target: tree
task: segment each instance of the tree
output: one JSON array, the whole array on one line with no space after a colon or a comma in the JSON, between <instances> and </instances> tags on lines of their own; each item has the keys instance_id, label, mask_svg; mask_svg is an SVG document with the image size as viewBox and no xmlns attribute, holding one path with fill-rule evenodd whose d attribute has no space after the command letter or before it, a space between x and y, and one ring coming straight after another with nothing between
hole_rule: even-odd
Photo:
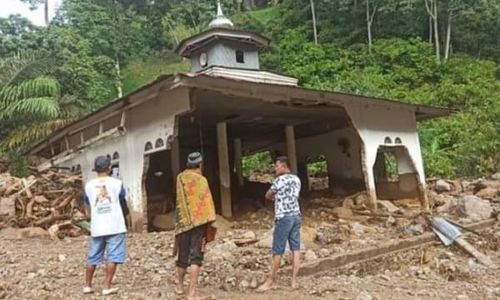
<instances>
[{"instance_id":1,"label":"tree","mask_svg":"<svg viewBox=\"0 0 500 300\"><path fill-rule=\"evenodd\" d=\"M0 149L11 151L24 149L37 140L46 136L53 131L80 116L84 111L80 102L75 98L69 95L61 96L59 84L55 79L43 75L45 69L43 65L48 62L38 58L33 53L23 53L0 61L0 117L2 133L0 145Z\"/></svg>"},{"instance_id":2,"label":"tree","mask_svg":"<svg viewBox=\"0 0 500 300\"><path fill-rule=\"evenodd\" d=\"M369 53L371 54L372 48L372 29L373 21L378 9L379 4L377 0L365 0L366 8L366 22L367 26L368 44Z\"/></svg>"},{"instance_id":3,"label":"tree","mask_svg":"<svg viewBox=\"0 0 500 300\"><path fill-rule=\"evenodd\" d=\"M310 0L311 11L313 24L313 28L314 42L316 44L318 44L318 37L316 21L316 13L315 11L314 0Z\"/></svg>"},{"instance_id":4,"label":"tree","mask_svg":"<svg viewBox=\"0 0 500 300\"><path fill-rule=\"evenodd\" d=\"M429 31L432 31L434 34L434 40L436 56L436 59L439 63L441 60L440 55L440 44L439 33L438 10L437 1L439 0L423 0L425 1L425 5L427 12L432 20L432 24L431 22L432 27L429 28Z\"/></svg>"}]
</instances>

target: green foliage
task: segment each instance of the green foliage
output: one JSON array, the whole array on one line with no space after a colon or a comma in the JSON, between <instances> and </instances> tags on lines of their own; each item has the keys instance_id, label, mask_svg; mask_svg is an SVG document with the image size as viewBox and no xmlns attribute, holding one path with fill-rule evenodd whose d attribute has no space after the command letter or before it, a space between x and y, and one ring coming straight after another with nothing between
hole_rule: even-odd
<instances>
[{"instance_id":1,"label":"green foliage","mask_svg":"<svg viewBox=\"0 0 500 300\"><path fill-rule=\"evenodd\" d=\"M21 178L27 177L31 175L31 173L28 168L25 158L21 156L17 155L18 156L11 156L9 159L10 162L9 167L9 171L12 175L16 177Z\"/></svg>"},{"instance_id":2,"label":"green foliage","mask_svg":"<svg viewBox=\"0 0 500 300\"><path fill-rule=\"evenodd\" d=\"M249 177L251 174L256 173L264 174L273 172L273 161L270 152L266 151L265 152L261 152L251 155L243 157L242 162L243 169L243 173L245 177Z\"/></svg>"}]
</instances>

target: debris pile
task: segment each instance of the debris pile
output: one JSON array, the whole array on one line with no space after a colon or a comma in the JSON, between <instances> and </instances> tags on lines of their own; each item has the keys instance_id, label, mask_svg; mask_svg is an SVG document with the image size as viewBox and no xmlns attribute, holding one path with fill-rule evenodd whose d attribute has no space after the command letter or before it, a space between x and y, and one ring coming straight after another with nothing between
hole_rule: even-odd
<instances>
[{"instance_id":1,"label":"debris pile","mask_svg":"<svg viewBox=\"0 0 500 300\"><path fill-rule=\"evenodd\" d=\"M82 234L81 229L73 224L84 219L82 197L82 180L80 176L76 175L48 171L25 178L19 178L12 176L8 172L0 174L0 229L6 227L22 228L35 227L41 228L48 231L49 235L54 239L58 239L68 236L74 237Z\"/></svg>"}]
</instances>

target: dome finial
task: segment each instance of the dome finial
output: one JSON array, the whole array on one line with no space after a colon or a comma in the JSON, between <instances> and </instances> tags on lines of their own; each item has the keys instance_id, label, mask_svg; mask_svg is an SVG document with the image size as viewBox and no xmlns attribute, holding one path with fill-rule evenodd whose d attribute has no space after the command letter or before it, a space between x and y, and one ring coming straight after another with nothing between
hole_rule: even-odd
<instances>
[{"instance_id":1,"label":"dome finial","mask_svg":"<svg viewBox=\"0 0 500 300\"><path fill-rule=\"evenodd\" d=\"M218 0L217 3L217 14L215 18L210 22L209 27L212 28L220 27L225 28L233 28L233 24L231 20L224 16L221 5L220 0Z\"/></svg>"}]
</instances>

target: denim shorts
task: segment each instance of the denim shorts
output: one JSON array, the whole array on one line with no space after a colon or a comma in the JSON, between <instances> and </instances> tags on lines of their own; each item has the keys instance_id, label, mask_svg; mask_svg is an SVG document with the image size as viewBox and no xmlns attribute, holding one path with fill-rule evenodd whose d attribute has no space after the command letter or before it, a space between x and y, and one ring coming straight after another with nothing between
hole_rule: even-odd
<instances>
[{"instance_id":1,"label":"denim shorts","mask_svg":"<svg viewBox=\"0 0 500 300\"><path fill-rule=\"evenodd\" d=\"M300 237L301 217L298 213L297 215L293 215L285 216L279 219L275 220L275 227L273 235L273 240L272 251L273 255L283 255L285 251L287 240L291 251L300 251Z\"/></svg>"},{"instance_id":2,"label":"denim shorts","mask_svg":"<svg viewBox=\"0 0 500 300\"><path fill-rule=\"evenodd\" d=\"M105 251L107 256L107 262L112 263L120 264L124 263L126 255L126 233L120 233L120 234L105 236L95 237L91 237L88 251L87 264L92 265L99 265L103 263Z\"/></svg>"}]
</instances>

